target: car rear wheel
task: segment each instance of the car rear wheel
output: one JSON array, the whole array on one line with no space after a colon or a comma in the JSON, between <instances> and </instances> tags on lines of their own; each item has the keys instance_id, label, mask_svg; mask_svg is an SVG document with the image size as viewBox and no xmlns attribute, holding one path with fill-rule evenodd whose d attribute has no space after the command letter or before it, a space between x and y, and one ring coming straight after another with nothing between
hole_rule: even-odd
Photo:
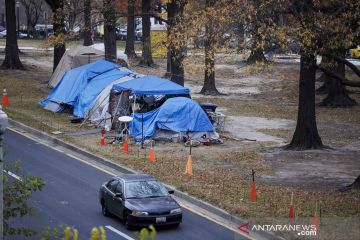
<instances>
[{"instance_id":1,"label":"car rear wheel","mask_svg":"<svg viewBox=\"0 0 360 240\"><path fill-rule=\"evenodd\" d=\"M105 203L103 201L102 206L102 212L103 216L109 216L110 214Z\"/></svg>"}]
</instances>

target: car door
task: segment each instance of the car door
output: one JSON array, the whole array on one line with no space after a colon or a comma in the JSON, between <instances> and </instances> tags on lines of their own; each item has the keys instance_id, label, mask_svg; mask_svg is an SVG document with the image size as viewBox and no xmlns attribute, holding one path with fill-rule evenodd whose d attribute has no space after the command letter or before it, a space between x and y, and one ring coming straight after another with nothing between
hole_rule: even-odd
<instances>
[{"instance_id":1,"label":"car door","mask_svg":"<svg viewBox=\"0 0 360 240\"><path fill-rule=\"evenodd\" d=\"M113 213L121 218L123 217L124 205L124 199L125 199L123 195L124 193L123 188L124 190L124 186L123 181L120 180L116 187L114 191L114 195L111 208L113 209ZM122 197L115 197L115 194L122 194Z\"/></svg>"},{"instance_id":2,"label":"car door","mask_svg":"<svg viewBox=\"0 0 360 240\"><path fill-rule=\"evenodd\" d=\"M115 193L114 193L116 188L119 183L119 180L115 179L111 179L106 185L106 192L105 190L104 195L105 205L106 205L108 210L112 213L114 213L114 211L112 207L113 203L113 201Z\"/></svg>"}]
</instances>

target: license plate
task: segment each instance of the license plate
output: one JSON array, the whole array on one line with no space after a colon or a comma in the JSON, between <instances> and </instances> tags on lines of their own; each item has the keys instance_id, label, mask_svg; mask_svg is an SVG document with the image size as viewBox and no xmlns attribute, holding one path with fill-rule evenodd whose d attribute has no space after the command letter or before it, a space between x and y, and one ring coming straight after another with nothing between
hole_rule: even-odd
<instances>
[{"instance_id":1,"label":"license plate","mask_svg":"<svg viewBox=\"0 0 360 240\"><path fill-rule=\"evenodd\" d=\"M166 221L166 217L160 217L156 218L156 223L165 223Z\"/></svg>"}]
</instances>

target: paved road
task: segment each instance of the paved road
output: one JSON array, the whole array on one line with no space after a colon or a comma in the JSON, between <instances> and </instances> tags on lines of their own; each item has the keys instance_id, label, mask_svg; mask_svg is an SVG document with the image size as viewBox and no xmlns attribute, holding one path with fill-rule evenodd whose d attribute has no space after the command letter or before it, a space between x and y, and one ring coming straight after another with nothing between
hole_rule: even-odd
<instances>
[{"instance_id":1,"label":"paved road","mask_svg":"<svg viewBox=\"0 0 360 240\"><path fill-rule=\"evenodd\" d=\"M43 191L34 193L31 199L32 206L41 214L37 217L28 217L24 219L16 219L13 223L19 226L27 226L43 228L46 226L52 227L60 225L73 226L77 228L82 239L87 239L92 227L97 226L111 226L106 231L108 240L123 239L131 240L136 238L133 233L125 228L121 220L111 217L109 218L102 216L99 202L98 201L98 192L100 184L111 178L108 174L73 158L65 154L29 139L10 130L5 133L5 150L6 152L5 161L10 162L17 160L21 160L21 164L24 171L33 175L41 177L46 181L46 185ZM158 229L157 240L164 239L176 239L223 240L245 239L234 232L218 224L185 209L183 209L183 222L179 228ZM6 239L24 239L11 237Z\"/></svg>"}]
</instances>

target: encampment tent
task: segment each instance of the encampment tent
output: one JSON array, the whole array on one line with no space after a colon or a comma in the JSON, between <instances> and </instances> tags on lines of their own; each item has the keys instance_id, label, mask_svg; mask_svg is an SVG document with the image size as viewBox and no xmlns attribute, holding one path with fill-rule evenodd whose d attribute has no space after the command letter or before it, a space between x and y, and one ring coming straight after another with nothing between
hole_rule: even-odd
<instances>
[{"instance_id":1,"label":"encampment tent","mask_svg":"<svg viewBox=\"0 0 360 240\"><path fill-rule=\"evenodd\" d=\"M107 71L91 79L91 80L80 94L74 106L73 115L80 118L83 118L87 112L91 109L94 101L102 91L115 81L119 79L123 79L124 77L134 73L131 71L126 71L116 68L109 71ZM125 81L124 79L120 81Z\"/></svg>"},{"instance_id":2,"label":"encampment tent","mask_svg":"<svg viewBox=\"0 0 360 240\"><path fill-rule=\"evenodd\" d=\"M190 93L189 89L175 83L166 79L155 76L144 76L136 79L117 84L114 84L113 89L119 91L130 90L132 94L139 95L171 95L169 94L176 95L187 95Z\"/></svg>"},{"instance_id":3,"label":"encampment tent","mask_svg":"<svg viewBox=\"0 0 360 240\"><path fill-rule=\"evenodd\" d=\"M57 105L64 105L75 106L78 100L79 96L87 86L92 79L98 76L101 78L100 75L120 67L120 66L114 63L104 60L99 60L94 62L71 70L65 73L62 78L56 86L50 93L47 98L41 101L39 105L43 106L45 109L56 112L58 111ZM122 76L128 75L130 73L122 72Z\"/></svg>"},{"instance_id":4,"label":"encampment tent","mask_svg":"<svg viewBox=\"0 0 360 240\"><path fill-rule=\"evenodd\" d=\"M166 132L172 137L177 134L177 139L181 135L198 133L212 135L213 138L219 137L218 136L207 115L198 103L197 103L191 99L184 97L174 97L166 100L164 104L158 108L150 112L144 113L133 113L133 121L131 125L131 134L137 141L141 141L142 137L145 139L153 137L158 130L162 130L163 137L166 137Z\"/></svg>"},{"instance_id":5,"label":"encampment tent","mask_svg":"<svg viewBox=\"0 0 360 240\"><path fill-rule=\"evenodd\" d=\"M47 85L52 88L56 86L56 85L61 79L66 72L72 69L95 61L104 58L104 51L99 50L94 48L90 46L77 46L77 47L67 50L64 54L55 70L52 75Z\"/></svg>"},{"instance_id":6,"label":"encampment tent","mask_svg":"<svg viewBox=\"0 0 360 240\"><path fill-rule=\"evenodd\" d=\"M105 126L106 113L108 112L109 106L110 97L110 93L113 87L113 85L127 81L131 80L138 77L144 77L144 75L138 74L134 72L131 72L133 73L129 75L118 79L114 81L104 88L98 95L94 101L91 107L88 111L85 112L86 118L91 122L95 124L100 124L100 122L102 126ZM120 70L126 71L126 69L124 68L120 68Z\"/></svg>"}]
</instances>

